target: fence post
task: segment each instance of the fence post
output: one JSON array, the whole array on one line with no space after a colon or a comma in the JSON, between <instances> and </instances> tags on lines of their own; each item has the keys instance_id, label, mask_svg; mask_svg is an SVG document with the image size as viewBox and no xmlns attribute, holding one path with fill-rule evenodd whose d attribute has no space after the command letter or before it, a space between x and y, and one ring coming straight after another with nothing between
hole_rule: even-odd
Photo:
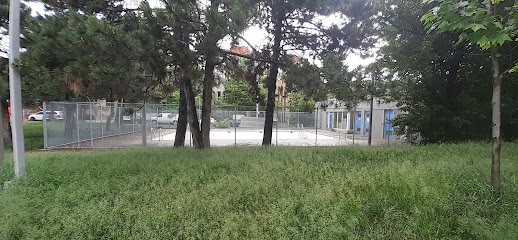
<instances>
[{"instance_id":1,"label":"fence post","mask_svg":"<svg viewBox=\"0 0 518 240\"><path fill-rule=\"evenodd\" d=\"M276 146L278 146L278 128L280 120L279 111L278 109L277 112L277 116L276 131Z\"/></svg>"},{"instance_id":2,"label":"fence post","mask_svg":"<svg viewBox=\"0 0 518 240\"><path fill-rule=\"evenodd\" d=\"M146 111L146 102L144 98L144 103L142 111L142 145L143 147L147 147L147 135L146 137L147 129L146 124L147 120Z\"/></svg>"},{"instance_id":3,"label":"fence post","mask_svg":"<svg viewBox=\"0 0 518 240\"><path fill-rule=\"evenodd\" d=\"M353 122L353 133L352 144L354 147L355 141L355 135L357 126L356 125L357 115L356 106L354 109L354 118L352 118Z\"/></svg>"},{"instance_id":4,"label":"fence post","mask_svg":"<svg viewBox=\"0 0 518 240\"><path fill-rule=\"evenodd\" d=\"M47 149L48 147L48 141L47 124L46 115L47 109L46 104L47 106L46 102L43 102L43 125L44 143L44 149Z\"/></svg>"},{"instance_id":5,"label":"fence post","mask_svg":"<svg viewBox=\"0 0 518 240\"><path fill-rule=\"evenodd\" d=\"M104 132L103 117L103 107L101 103L100 108L100 116L101 132L101 138L105 137L104 136Z\"/></svg>"},{"instance_id":6,"label":"fence post","mask_svg":"<svg viewBox=\"0 0 518 240\"><path fill-rule=\"evenodd\" d=\"M77 137L77 145L79 149L80 146L80 136L79 119L79 103L76 102L76 121Z\"/></svg>"},{"instance_id":7,"label":"fence post","mask_svg":"<svg viewBox=\"0 0 518 240\"><path fill-rule=\"evenodd\" d=\"M234 122L235 138L235 145L233 146L237 147L237 106L235 106L234 113Z\"/></svg>"},{"instance_id":8,"label":"fence post","mask_svg":"<svg viewBox=\"0 0 518 240\"><path fill-rule=\"evenodd\" d=\"M91 148L95 147L94 146L93 133L93 116L92 118L93 113L92 106L92 102L89 102L90 118L90 132L91 144Z\"/></svg>"},{"instance_id":9,"label":"fence post","mask_svg":"<svg viewBox=\"0 0 518 240\"><path fill-rule=\"evenodd\" d=\"M318 143L317 139L318 133L318 107L316 108L315 127L315 146L319 145L316 143Z\"/></svg>"},{"instance_id":10,"label":"fence post","mask_svg":"<svg viewBox=\"0 0 518 240\"><path fill-rule=\"evenodd\" d=\"M117 122L118 120L118 125L119 135L121 135L121 110L122 104L118 103L117 102L118 117Z\"/></svg>"},{"instance_id":11,"label":"fence post","mask_svg":"<svg viewBox=\"0 0 518 240\"><path fill-rule=\"evenodd\" d=\"M297 112L297 128L301 129L299 128L301 128L300 125L300 112Z\"/></svg>"}]
</instances>

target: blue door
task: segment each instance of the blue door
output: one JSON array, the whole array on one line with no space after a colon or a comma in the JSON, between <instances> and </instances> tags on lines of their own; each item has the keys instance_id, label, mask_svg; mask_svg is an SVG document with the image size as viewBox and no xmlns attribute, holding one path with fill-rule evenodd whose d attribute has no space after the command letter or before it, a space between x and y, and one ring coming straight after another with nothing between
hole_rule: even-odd
<instances>
[{"instance_id":1,"label":"blue door","mask_svg":"<svg viewBox=\"0 0 518 240\"><path fill-rule=\"evenodd\" d=\"M370 127L370 111L365 111L365 128L364 135L369 135Z\"/></svg>"},{"instance_id":2,"label":"blue door","mask_svg":"<svg viewBox=\"0 0 518 240\"><path fill-rule=\"evenodd\" d=\"M394 110L385 110L385 123L384 134L384 138L392 139L393 125L389 122L394 119Z\"/></svg>"},{"instance_id":3,"label":"blue door","mask_svg":"<svg viewBox=\"0 0 518 240\"><path fill-rule=\"evenodd\" d=\"M357 111L356 114L356 134L361 134L362 124L361 111Z\"/></svg>"},{"instance_id":4,"label":"blue door","mask_svg":"<svg viewBox=\"0 0 518 240\"><path fill-rule=\"evenodd\" d=\"M334 113L328 113L328 130L331 131L333 130L333 125Z\"/></svg>"}]
</instances>

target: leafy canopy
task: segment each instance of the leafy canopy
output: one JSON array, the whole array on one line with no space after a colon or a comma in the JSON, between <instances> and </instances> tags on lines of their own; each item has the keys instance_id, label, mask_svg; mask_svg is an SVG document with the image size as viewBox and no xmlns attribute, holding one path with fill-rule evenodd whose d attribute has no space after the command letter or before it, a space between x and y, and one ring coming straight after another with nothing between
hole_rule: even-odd
<instances>
[{"instance_id":1,"label":"leafy canopy","mask_svg":"<svg viewBox=\"0 0 518 240\"><path fill-rule=\"evenodd\" d=\"M437 30L440 32L451 31L460 32L459 41L467 41L475 43L485 50L496 47L502 46L504 43L518 40L518 2L499 0L469 1L439 0L426 0L425 3L436 2L440 4L424 15L421 20L424 22L429 31Z\"/></svg>"}]
</instances>

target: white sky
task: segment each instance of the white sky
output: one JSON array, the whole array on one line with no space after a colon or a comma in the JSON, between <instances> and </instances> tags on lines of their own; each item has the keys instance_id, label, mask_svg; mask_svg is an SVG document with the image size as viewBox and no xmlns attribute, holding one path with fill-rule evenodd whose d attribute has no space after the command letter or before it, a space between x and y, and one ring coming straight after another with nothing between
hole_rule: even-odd
<instances>
[{"instance_id":1,"label":"white sky","mask_svg":"<svg viewBox=\"0 0 518 240\"><path fill-rule=\"evenodd\" d=\"M256 26L252 26L247 30L243 33L243 38L245 39L256 48L258 49L262 46L268 42L268 34L265 30L260 28ZM375 61L374 57L364 59L358 54L354 53L350 53L346 60L346 64L348 65L351 70L355 68L360 65L365 66ZM24 4L29 5L32 10L32 15L40 14L41 15L45 14L44 4L40 2L24 2ZM126 0L126 7L133 8L137 7L142 0ZM160 0L149 0L150 6L153 7L164 7ZM222 48L229 49L230 47L230 39L224 39L220 44ZM335 19L332 17L327 19L323 19L323 23L333 23ZM3 46L8 46L8 42L4 41L9 38L4 38ZM241 46L248 46L244 41L240 41Z\"/></svg>"}]
</instances>

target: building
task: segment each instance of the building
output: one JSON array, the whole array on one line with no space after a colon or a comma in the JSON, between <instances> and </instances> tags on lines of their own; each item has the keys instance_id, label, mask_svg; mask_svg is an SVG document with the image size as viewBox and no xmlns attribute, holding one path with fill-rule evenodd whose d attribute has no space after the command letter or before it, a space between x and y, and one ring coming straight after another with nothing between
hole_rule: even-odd
<instances>
[{"instance_id":1,"label":"building","mask_svg":"<svg viewBox=\"0 0 518 240\"><path fill-rule=\"evenodd\" d=\"M395 138L399 138L399 136L393 136L394 127L390 121L394 119L401 112L396 105L396 103L385 103L376 98L374 101L372 114L372 123L370 121L370 116L371 114L369 101L362 102L356 106L356 108L351 110L347 109L343 103L335 99L331 99L326 102L320 102L316 104L318 108L318 117L324 121L318 121L319 128L331 131L345 131L345 132L368 136L371 125L372 124L372 137L379 138L387 138L391 139Z\"/></svg>"}]
</instances>

